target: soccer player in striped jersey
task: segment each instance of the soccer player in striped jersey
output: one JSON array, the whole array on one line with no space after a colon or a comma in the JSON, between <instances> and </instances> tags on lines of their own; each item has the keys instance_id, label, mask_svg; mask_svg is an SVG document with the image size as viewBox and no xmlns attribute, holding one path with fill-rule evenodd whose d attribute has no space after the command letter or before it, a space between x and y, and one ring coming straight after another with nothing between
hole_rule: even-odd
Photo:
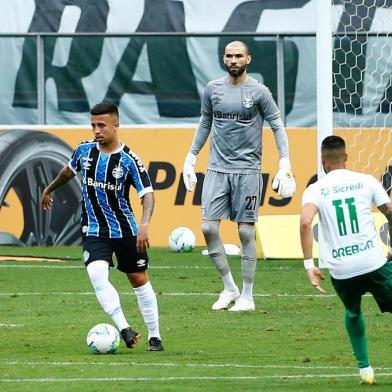
<instances>
[{"instance_id":1,"label":"soccer player in striped jersey","mask_svg":"<svg viewBox=\"0 0 392 392\"><path fill-rule=\"evenodd\" d=\"M268 88L257 80L247 75L246 69L251 60L251 55L246 44L240 41L233 41L226 46L223 60L228 72L227 76L209 82L204 92L201 109L200 121L191 148L184 161L183 178L187 190L191 192L197 180L194 168L197 155L205 144L209 135L211 140L208 166L203 185L202 198L202 210L203 218L202 229L208 249L209 256L220 274L224 288L218 299L212 306L212 310L225 310L235 300L235 304L228 310L232 312L254 311L253 286L256 264L256 248L254 224L257 220L263 186L261 171L262 147L262 130L265 119L271 126L280 158L278 171L271 186L283 197L291 197L295 191L296 185L291 170L288 138L282 122L279 110ZM231 273L219 231L221 219L229 219L237 224L242 250L241 262L243 283L241 295Z\"/></svg>"},{"instance_id":2,"label":"soccer player in striped jersey","mask_svg":"<svg viewBox=\"0 0 392 392\"><path fill-rule=\"evenodd\" d=\"M374 372L369 363L365 330L365 321L361 309L361 298L367 291L372 294L382 312L392 312L392 262L392 249L390 245L387 258L383 253L378 233L375 228L372 207L373 203L388 219L389 238L392 239L392 204L388 195L379 182L373 176L346 170L345 165L347 158L344 139L337 136L329 136L323 140L321 150L322 163L326 176L309 186L303 193L300 229L301 241L304 257L304 264L310 283L319 291L324 293L324 289L320 286L320 280L325 279L319 269L315 267L312 255L312 224L314 217L318 212L322 237L320 241L325 247L323 260L330 272L332 283L345 308L345 325L359 369L361 384L374 384Z\"/></svg>"},{"instance_id":3,"label":"soccer player in striped jersey","mask_svg":"<svg viewBox=\"0 0 392 392\"><path fill-rule=\"evenodd\" d=\"M159 327L159 321L157 299L148 277L147 269L149 262L146 250L149 246L148 228L154 206L154 195L149 176L140 158L118 138L119 116L117 107L110 103L99 103L90 110L94 140L80 143L74 152L69 162L43 191L41 205L47 211L52 205L52 192L79 173L81 180L83 200L81 223L84 262L98 300L104 310L113 320L128 348L133 348L140 338L140 334L131 328L122 310L118 293L109 280L109 267L113 267L112 257L114 252L117 259L117 269L125 273L134 289L140 310L148 329L148 351L163 351ZM140 225L138 225L132 210L129 198L130 187L134 187L144 206Z\"/></svg>"}]
</instances>

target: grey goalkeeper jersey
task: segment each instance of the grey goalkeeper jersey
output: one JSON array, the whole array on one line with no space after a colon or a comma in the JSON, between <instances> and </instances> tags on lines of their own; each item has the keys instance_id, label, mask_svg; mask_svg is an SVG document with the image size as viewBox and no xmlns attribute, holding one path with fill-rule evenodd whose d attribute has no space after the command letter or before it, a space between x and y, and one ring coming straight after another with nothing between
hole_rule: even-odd
<instances>
[{"instance_id":1,"label":"grey goalkeeper jersey","mask_svg":"<svg viewBox=\"0 0 392 392\"><path fill-rule=\"evenodd\" d=\"M262 131L264 119L270 123L278 119L280 124L280 112L268 88L260 82L248 76L247 80L240 85L229 84L226 77L215 80L209 82L205 90L201 108L201 117L199 126L196 132L190 152L197 155L211 132L209 164L208 169L229 173L248 171L260 171L261 167L262 143ZM289 154L287 136L283 126L274 128L275 140L281 157Z\"/></svg>"}]
</instances>

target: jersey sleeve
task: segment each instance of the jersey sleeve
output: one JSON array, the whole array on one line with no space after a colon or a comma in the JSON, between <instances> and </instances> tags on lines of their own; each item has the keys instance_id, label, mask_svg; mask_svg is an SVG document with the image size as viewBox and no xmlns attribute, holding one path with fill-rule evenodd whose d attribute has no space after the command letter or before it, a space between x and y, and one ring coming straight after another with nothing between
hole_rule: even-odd
<instances>
[{"instance_id":1,"label":"jersey sleeve","mask_svg":"<svg viewBox=\"0 0 392 392\"><path fill-rule=\"evenodd\" d=\"M153 192L153 189L150 178L147 171L139 157L136 154L132 153L132 158L128 162L128 169L132 179L132 184L135 188L139 197L142 198L145 194Z\"/></svg>"},{"instance_id":2,"label":"jersey sleeve","mask_svg":"<svg viewBox=\"0 0 392 392\"><path fill-rule=\"evenodd\" d=\"M318 198L317 199L317 194L315 191L313 184L312 184L307 188L306 188L302 196L302 205L309 203L316 205L318 207L319 207Z\"/></svg>"},{"instance_id":3,"label":"jersey sleeve","mask_svg":"<svg viewBox=\"0 0 392 392\"><path fill-rule=\"evenodd\" d=\"M262 113L265 120L269 122L276 119L280 117L280 112L275 102L269 89L265 86L261 84L260 83L261 91L260 99L259 103L259 107Z\"/></svg>"},{"instance_id":4,"label":"jersey sleeve","mask_svg":"<svg viewBox=\"0 0 392 392\"><path fill-rule=\"evenodd\" d=\"M212 106L211 102L212 84L210 83L208 83L204 91L203 97L201 105L201 115L206 116L212 117Z\"/></svg>"},{"instance_id":5,"label":"jersey sleeve","mask_svg":"<svg viewBox=\"0 0 392 392\"><path fill-rule=\"evenodd\" d=\"M375 178L373 176L369 175L368 177L368 181L370 186L372 190L372 200L374 204L378 207L379 206L391 202L390 198L379 181Z\"/></svg>"},{"instance_id":6,"label":"jersey sleeve","mask_svg":"<svg viewBox=\"0 0 392 392\"><path fill-rule=\"evenodd\" d=\"M279 154L279 158L282 159L281 158L285 157L289 158L289 146L287 134L282 121L279 116L279 118L270 121L269 124L273 132L275 141Z\"/></svg>"},{"instance_id":7,"label":"jersey sleeve","mask_svg":"<svg viewBox=\"0 0 392 392\"><path fill-rule=\"evenodd\" d=\"M203 97L201 107L201 114L198 127L196 129L190 151L192 154L197 155L200 151L204 145L209 135L211 130L212 120L212 106L210 96L211 98L212 87L210 83L206 87Z\"/></svg>"},{"instance_id":8,"label":"jersey sleeve","mask_svg":"<svg viewBox=\"0 0 392 392\"><path fill-rule=\"evenodd\" d=\"M69 162L68 161L68 166L74 174L77 174L77 172L80 172L82 167L81 163L82 153L82 145L79 145L73 153Z\"/></svg>"}]
</instances>

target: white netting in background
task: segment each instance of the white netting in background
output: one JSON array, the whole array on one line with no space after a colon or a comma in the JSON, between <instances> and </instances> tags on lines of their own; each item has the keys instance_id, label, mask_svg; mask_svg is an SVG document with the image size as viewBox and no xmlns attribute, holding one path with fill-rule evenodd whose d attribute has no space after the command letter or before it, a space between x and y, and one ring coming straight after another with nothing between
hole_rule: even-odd
<instances>
[{"instance_id":1,"label":"white netting in background","mask_svg":"<svg viewBox=\"0 0 392 392\"><path fill-rule=\"evenodd\" d=\"M334 133L342 136L346 139L349 155L348 168L371 174L381 181L389 193L391 192L392 166L392 0L332 0L333 63L333 112Z\"/></svg>"}]
</instances>

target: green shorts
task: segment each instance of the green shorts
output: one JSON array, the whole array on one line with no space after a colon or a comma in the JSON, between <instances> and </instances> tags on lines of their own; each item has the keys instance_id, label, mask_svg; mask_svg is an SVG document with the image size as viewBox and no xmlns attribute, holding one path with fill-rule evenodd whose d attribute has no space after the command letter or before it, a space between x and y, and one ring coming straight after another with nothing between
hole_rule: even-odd
<instances>
[{"instance_id":1,"label":"green shorts","mask_svg":"<svg viewBox=\"0 0 392 392\"><path fill-rule=\"evenodd\" d=\"M372 294L379 307L382 312L392 312L392 262L387 262L380 268L374 271L348 279L335 279L331 277L332 283L336 292L342 301L346 309L356 314L360 313L362 295L368 292Z\"/></svg>"}]
</instances>

